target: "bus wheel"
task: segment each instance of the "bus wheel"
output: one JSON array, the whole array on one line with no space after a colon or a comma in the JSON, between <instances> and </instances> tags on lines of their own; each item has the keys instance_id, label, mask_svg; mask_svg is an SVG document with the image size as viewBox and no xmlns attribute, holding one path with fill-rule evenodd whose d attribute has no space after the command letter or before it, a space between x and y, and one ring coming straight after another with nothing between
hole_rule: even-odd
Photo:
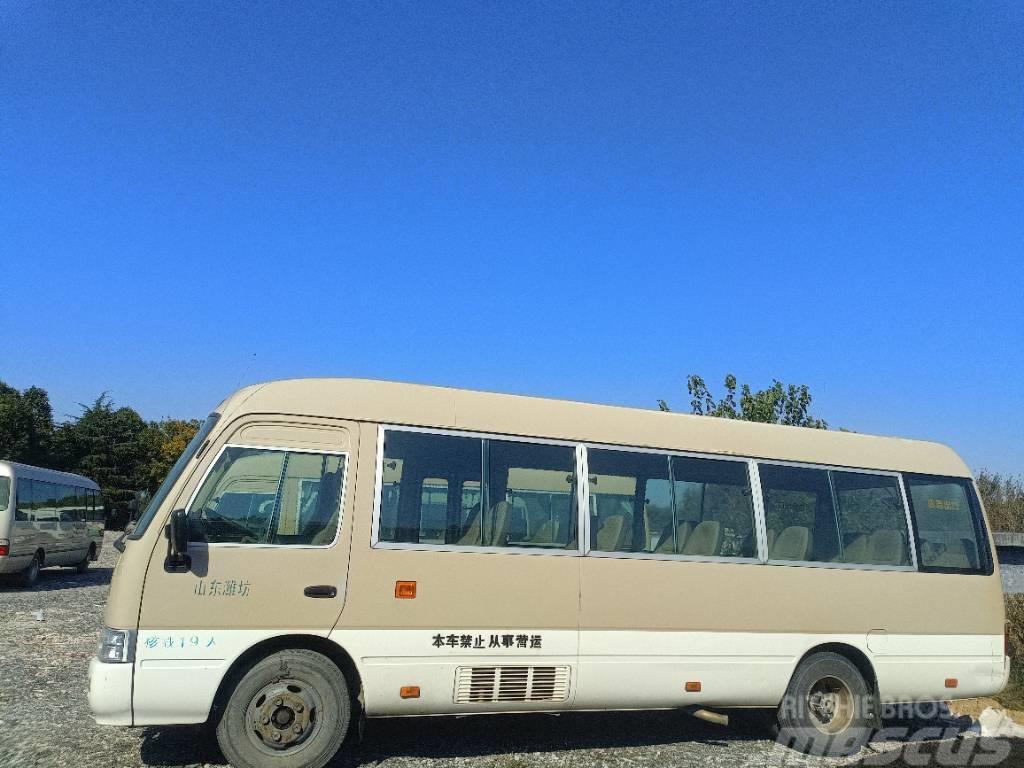
<instances>
[{"instance_id":1,"label":"bus wheel","mask_svg":"<svg viewBox=\"0 0 1024 768\"><path fill-rule=\"evenodd\" d=\"M75 569L78 574L84 574L88 570L90 563L90 555L87 553L82 561L81 561L75 565Z\"/></svg>"},{"instance_id":2,"label":"bus wheel","mask_svg":"<svg viewBox=\"0 0 1024 768\"><path fill-rule=\"evenodd\" d=\"M226 759L237 768L321 768L337 753L348 731L352 716L352 701L344 675L331 660L319 653L302 649L275 652L254 665L239 681L227 701L216 728L217 739Z\"/></svg>"},{"instance_id":3,"label":"bus wheel","mask_svg":"<svg viewBox=\"0 0 1024 768\"><path fill-rule=\"evenodd\" d=\"M38 552L33 555L32 561L20 574L20 582L22 587L31 587L36 583L39 577L40 569L40 561Z\"/></svg>"},{"instance_id":4,"label":"bus wheel","mask_svg":"<svg viewBox=\"0 0 1024 768\"><path fill-rule=\"evenodd\" d=\"M839 756L855 755L867 742L871 735L872 692L856 666L845 657L832 652L821 652L804 659L794 674L778 712L779 730L778 741L807 754Z\"/></svg>"}]
</instances>

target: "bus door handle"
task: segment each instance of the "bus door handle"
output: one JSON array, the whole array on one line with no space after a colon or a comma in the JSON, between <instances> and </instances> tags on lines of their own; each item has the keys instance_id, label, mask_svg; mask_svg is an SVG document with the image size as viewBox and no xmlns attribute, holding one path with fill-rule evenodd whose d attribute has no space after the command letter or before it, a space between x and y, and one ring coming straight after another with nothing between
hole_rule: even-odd
<instances>
[{"instance_id":1,"label":"bus door handle","mask_svg":"<svg viewBox=\"0 0 1024 768\"><path fill-rule=\"evenodd\" d=\"M311 586L307 586L304 590L304 594L306 597L317 598L334 598L337 594L337 588L330 585L315 585Z\"/></svg>"}]
</instances>

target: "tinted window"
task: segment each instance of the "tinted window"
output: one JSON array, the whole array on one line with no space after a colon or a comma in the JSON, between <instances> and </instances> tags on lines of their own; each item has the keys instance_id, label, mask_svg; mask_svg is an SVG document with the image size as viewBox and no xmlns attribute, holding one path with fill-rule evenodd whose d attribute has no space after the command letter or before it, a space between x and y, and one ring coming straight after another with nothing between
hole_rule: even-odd
<instances>
[{"instance_id":1,"label":"tinted window","mask_svg":"<svg viewBox=\"0 0 1024 768\"><path fill-rule=\"evenodd\" d=\"M34 496L33 481L25 478L21 478L17 480L16 491L16 506L15 521L28 521L33 519L34 503Z\"/></svg>"},{"instance_id":2,"label":"tinted window","mask_svg":"<svg viewBox=\"0 0 1024 768\"><path fill-rule=\"evenodd\" d=\"M955 478L945 478L917 475L905 475L918 542L919 564L924 569L944 571L991 572L992 567L979 506L970 480Z\"/></svg>"},{"instance_id":3,"label":"tinted window","mask_svg":"<svg viewBox=\"0 0 1024 768\"><path fill-rule=\"evenodd\" d=\"M747 468L744 462L597 449L588 451L590 483L592 548L598 551L630 551L712 557L754 557L756 553L753 511Z\"/></svg>"},{"instance_id":4,"label":"tinted window","mask_svg":"<svg viewBox=\"0 0 1024 768\"><path fill-rule=\"evenodd\" d=\"M10 499L10 489L11 485L9 477L0 477L0 512L5 511L9 505Z\"/></svg>"},{"instance_id":5,"label":"tinted window","mask_svg":"<svg viewBox=\"0 0 1024 768\"><path fill-rule=\"evenodd\" d=\"M32 480L33 504L32 514L35 520L42 522L52 522L57 521L57 506L60 493L59 486L49 482Z\"/></svg>"},{"instance_id":6,"label":"tinted window","mask_svg":"<svg viewBox=\"0 0 1024 768\"><path fill-rule=\"evenodd\" d=\"M339 455L234 447L228 446L219 456L189 510L191 535L193 539L216 543L241 543L289 545L328 545L334 540L338 525L344 474L344 457Z\"/></svg>"},{"instance_id":7,"label":"tinted window","mask_svg":"<svg viewBox=\"0 0 1024 768\"><path fill-rule=\"evenodd\" d=\"M386 432L383 459L378 538L381 542L455 545L459 546L563 548L576 546L574 487L575 450L571 447L393 430Z\"/></svg>"},{"instance_id":8,"label":"tinted window","mask_svg":"<svg viewBox=\"0 0 1024 768\"><path fill-rule=\"evenodd\" d=\"M746 462L687 457L672 457L673 494L676 508L676 522L675 548L679 554L733 557L756 557L756 543L752 499Z\"/></svg>"},{"instance_id":9,"label":"tinted window","mask_svg":"<svg viewBox=\"0 0 1024 768\"><path fill-rule=\"evenodd\" d=\"M906 515L897 477L893 476L837 471L832 471L831 476L839 513L842 551L835 559L839 562L881 565L910 565Z\"/></svg>"},{"instance_id":10,"label":"tinted window","mask_svg":"<svg viewBox=\"0 0 1024 768\"><path fill-rule=\"evenodd\" d=\"M602 449L588 449L589 504L591 549L596 551L655 552L660 540L671 536L673 515L672 498L669 480L669 460L667 455Z\"/></svg>"},{"instance_id":11,"label":"tinted window","mask_svg":"<svg viewBox=\"0 0 1024 768\"><path fill-rule=\"evenodd\" d=\"M398 431L387 431L385 438L378 537L380 541L414 543L480 545L483 539L480 521L480 484L482 460L482 441L476 438Z\"/></svg>"},{"instance_id":12,"label":"tinted window","mask_svg":"<svg viewBox=\"0 0 1024 768\"><path fill-rule=\"evenodd\" d=\"M761 480L770 559L796 561L832 561L841 554L837 521L827 470L759 463L759 472Z\"/></svg>"},{"instance_id":13,"label":"tinted window","mask_svg":"<svg viewBox=\"0 0 1024 768\"><path fill-rule=\"evenodd\" d=\"M485 518L483 528L485 539L493 546L532 546L550 548L577 548L575 490L575 451L574 447L509 441L487 440L488 482L485 491L489 513Z\"/></svg>"}]
</instances>

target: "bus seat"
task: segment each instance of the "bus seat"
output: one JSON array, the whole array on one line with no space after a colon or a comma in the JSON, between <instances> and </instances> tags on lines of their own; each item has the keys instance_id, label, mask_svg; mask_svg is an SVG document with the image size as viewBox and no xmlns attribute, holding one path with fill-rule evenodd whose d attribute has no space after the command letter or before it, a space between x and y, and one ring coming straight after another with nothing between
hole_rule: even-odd
<instances>
[{"instance_id":1,"label":"bus seat","mask_svg":"<svg viewBox=\"0 0 1024 768\"><path fill-rule=\"evenodd\" d=\"M543 523L530 538L530 543L547 544L553 544L557 533L556 528L556 523L550 520Z\"/></svg>"},{"instance_id":2,"label":"bus seat","mask_svg":"<svg viewBox=\"0 0 1024 768\"><path fill-rule=\"evenodd\" d=\"M869 562L873 564L896 565L906 565L906 548L904 536L898 531L894 529L878 529L870 535L870 545Z\"/></svg>"},{"instance_id":3,"label":"bus seat","mask_svg":"<svg viewBox=\"0 0 1024 768\"><path fill-rule=\"evenodd\" d=\"M807 561L810 556L810 532L808 528L803 526L789 526L781 531L777 536L770 550L770 559L777 560Z\"/></svg>"},{"instance_id":4,"label":"bus seat","mask_svg":"<svg viewBox=\"0 0 1024 768\"><path fill-rule=\"evenodd\" d=\"M958 539L951 542L947 543L945 551L930 563L925 564L936 567L968 569L977 568L977 560L971 561L971 552L965 544L971 543L962 539Z\"/></svg>"},{"instance_id":5,"label":"bus seat","mask_svg":"<svg viewBox=\"0 0 1024 768\"><path fill-rule=\"evenodd\" d=\"M492 522L490 539L484 545L497 546L506 546L508 542L511 518L512 506L506 501L500 501L492 507L490 517Z\"/></svg>"},{"instance_id":6,"label":"bus seat","mask_svg":"<svg viewBox=\"0 0 1024 768\"><path fill-rule=\"evenodd\" d=\"M464 546L477 546L481 545L481 527L480 512L481 506L478 501L470 510L468 517L469 522L462 535L454 544Z\"/></svg>"},{"instance_id":7,"label":"bus seat","mask_svg":"<svg viewBox=\"0 0 1024 768\"><path fill-rule=\"evenodd\" d=\"M713 556L719 553L722 537L721 525L718 521L706 520L699 523L690 534L681 550L681 554L690 555Z\"/></svg>"},{"instance_id":8,"label":"bus seat","mask_svg":"<svg viewBox=\"0 0 1024 768\"><path fill-rule=\"evenodd\" d=\"M664 529L655 550L656 553L665 554L670 554L681 551L692 531L692 524L688 521L683 521L677 527L675 533L675 538L673 541L672 525L670 522Z\"/></svg>"},{"instance_id":9,"label":"bus seat","mask_svg":"<svg viewBox=\"0 0 1024 768\"><path fill-rule=\"evenodd\" d=\"M316 505L310 519L303 528L304 537L313 545L324 545L333 541L337 532L337 517L341 480L341 472L326 472L321 479L317 492Z\"/></svg>"},{"instance_id":10,"label":"bus seat","mask_svg":"<svg viewBox=\"0 0 1024 768\"><path fill-rule=\"evenodd\" d=\"M627 530L626 519L623 515L609 515L603 519L596 534L595 549L599 551L621 551L625 542Z\"/></svg>"},{"instance_id":11,"label":"bus seat","mask_svg":"<svg viewBox=\"0 0 1024 768\"><path fill-rule=\"evenodd\" d=\"M848 544L844 548L842 554L836 556L833 560L834 562L855 563L869 563L873 562L869 536L862 534L857 536Z\"/></svg>"}]
</instances>

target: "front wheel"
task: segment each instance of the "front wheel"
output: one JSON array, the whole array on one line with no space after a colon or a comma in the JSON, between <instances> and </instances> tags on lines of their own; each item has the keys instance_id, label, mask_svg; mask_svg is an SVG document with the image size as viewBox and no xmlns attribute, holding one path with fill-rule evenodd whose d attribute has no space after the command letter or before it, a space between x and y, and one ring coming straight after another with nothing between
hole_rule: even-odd
<instances>
[{"instance_id":1,"label":"front wheel","mask_svg":"<svg viewBox=\"0 0 1024 768\"><path fill-rule=\"evenodd\" d=\"M225 756L235 768L321 768L337 753L349 729L352 716L352 700L344 675L332 661L321 654L303 648L273 653L254 665L239 681L228 699L216 728L217 739Z\"/></svg>"},{"instance_id":2,"label":"front wheel","mask_svg":"<svg viewBox=\"0 0 1024 768\"><path fill-rule=\"evenodd\" d=\"M801 663L794 674L778 712L779 733L778 740L802 752L819 755L844 756L855 754L866 744L872 733L873 694L857 667L845 657L830 651L811 655Z\"/></svg>"}]
</instances>

